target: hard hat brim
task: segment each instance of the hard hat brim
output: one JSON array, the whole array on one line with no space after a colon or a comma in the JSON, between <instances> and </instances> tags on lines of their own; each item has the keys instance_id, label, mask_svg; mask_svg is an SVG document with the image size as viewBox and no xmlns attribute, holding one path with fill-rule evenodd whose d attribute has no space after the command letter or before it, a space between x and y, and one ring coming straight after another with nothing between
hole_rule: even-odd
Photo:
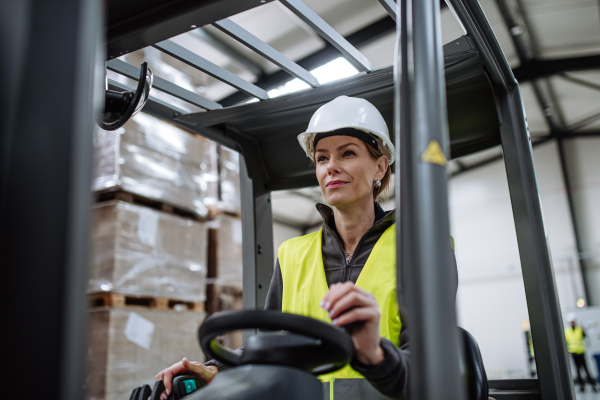
<instances>
[{"instance_id":1,"label":"hard hat brim","mask_svg":"<svg viewBox=\"0 0 600 400\"><path fill-rule=\"evenodd\" d=\"M365 132L374 137L377 141L379 149L388 160L388 165L392 165L395 160L395 147L389 138L381 135L379 132L375 132L367 129L362 129L355 126L336 126L331 129L321 129L317 131L305 131L297 136L300 145L307 155L313 162L315 161L313 157L315 149L314 148L314 139L317 134L322 133L327 133L349 128ZM343 136L343 133L339 134Z\"/></svg>"}]
</instances>

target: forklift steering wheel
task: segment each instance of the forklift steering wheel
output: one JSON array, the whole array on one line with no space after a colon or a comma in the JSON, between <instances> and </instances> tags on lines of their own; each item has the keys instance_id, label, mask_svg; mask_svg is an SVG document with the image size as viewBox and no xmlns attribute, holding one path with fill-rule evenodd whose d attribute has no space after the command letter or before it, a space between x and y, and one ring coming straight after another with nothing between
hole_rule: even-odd
<instances>
[{"instance_id":1,"label":"forklift steering wheel","mask_svg":"<svg viewBox=\"0 0 600 400\"><path fill-rule=\"evenodd\" d=\"M201 347L207 356L230 366L253 364L281 365L299 368L315 375L319 375L337 371L349 363L354 351L354 347L351 337L344 329L307 317L273 311L244 310L220 312L212 315L200 326L198 334ZM242 355L218 344L214 338L230 331L241 329L262 329L272 331L263 333L250 337Z\"/></svg>"}]
</instances>

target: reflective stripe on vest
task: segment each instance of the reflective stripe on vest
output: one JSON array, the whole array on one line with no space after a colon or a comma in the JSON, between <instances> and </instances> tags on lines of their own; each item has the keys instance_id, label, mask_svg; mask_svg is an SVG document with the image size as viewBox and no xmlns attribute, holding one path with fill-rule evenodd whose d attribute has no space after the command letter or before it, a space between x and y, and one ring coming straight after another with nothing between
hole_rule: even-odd
<instances>
[{"instance_id":1,"label":"reflective stripe on vest","mask_svg":"<svg viewBox=\"0 0 600 400\"><path fill-rule=\"evenodd\" d=\"M317 232L288 240L281 245L278 252L283 284L282 311L314 318L329 323L328 313L318 306L328 289L322 255L322 229ZM380 335L399 346L401 324L396 297L396 258L395 225L393 223L382 235L373 248L356 282L357 286L374 294L381 312L380 327ZM332 399L338 394L337 385L341 384L340 388L353 385L350 381L342 383L337 380L363 379L360 385L368 384L359 373L348 365L335 373L318 376L322 382L329 382L329 390L333 384ZM341 398L350 400L346 395ZM359 399L363 397L351 397Z\"/></svg>"},{"instance_id":2,"label":"reflective stripe on vest","mask_svg":"<svg viewBox=\"0 0 600 400\"><path fill-rule=\"evenodd\" d=\"M574 329L570 327L565 329L565 335L569 354L570 353L579 354L583 354L585 351L585 345L583 335L583 331L581 327L578 326Z\"/></svg>"}]
</instances>

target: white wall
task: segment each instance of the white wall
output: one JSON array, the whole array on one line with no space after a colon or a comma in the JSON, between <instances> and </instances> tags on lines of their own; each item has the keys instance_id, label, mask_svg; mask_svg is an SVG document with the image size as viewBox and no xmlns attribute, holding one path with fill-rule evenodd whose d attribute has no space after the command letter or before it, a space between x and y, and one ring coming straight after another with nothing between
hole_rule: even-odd
<instances>
[{"instance_id":1,"label":"white wall","mask_svg":"<svg viewBox=\"0 0 600 400\"><path fill-rule=\"evenodd\" d=\"M504 163L500 161L460 175L451 180L449 187L451 230L456 242L456 252L459 274L459 283L457 309L460 325L472 333L479 343L489 377L525 376L527 369L524 337L521 323L528 318L516 236ZM556 142L551 142L534 148L534 159L547 233L554 265L556 284L562 307L573 307L578 297L582 296L582 287L576 260L576 249L565 188L560 167ZM591 200L590 193L586 193L585 198ZM600 164L594 170L600 171ZM596 227L597 239L600 234Z\"/></svg>"},{"instance_id":2,"label":"white wall","mask_svg":"<svg viewBox=\"0 0 600 400\"><path fill-rule=\"evenodd\" d=\"M572 193L581 241L584 260L586 264L588 282L592 303L600 306L600 138L596 137L571 139L564 141L564 145L567 161L568 170L572 188Z\"/></svg>"}]
</instances>

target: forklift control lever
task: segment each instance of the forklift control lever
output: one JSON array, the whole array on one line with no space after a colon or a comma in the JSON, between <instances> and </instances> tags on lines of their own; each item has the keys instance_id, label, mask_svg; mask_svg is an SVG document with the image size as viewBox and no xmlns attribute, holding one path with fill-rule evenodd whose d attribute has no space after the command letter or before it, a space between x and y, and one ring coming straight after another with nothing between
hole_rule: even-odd
<instances>
[{"instance_id":1,"label":"forklift control lever","mask_svg":"<svg viewBox=\"0 0 600 400\"><path fill-rule=\"evenodd\" d=\"M168 400L180 400L192 393L202 388L208 384L198 376L181 375L173 378L172 383L172 392L168 395ZM129 400L160 400L160 396L165 390L164 381L160 380L155 382L154 388L152 390L148 384L133 390Z\"/></svg>"}]
</instances>

